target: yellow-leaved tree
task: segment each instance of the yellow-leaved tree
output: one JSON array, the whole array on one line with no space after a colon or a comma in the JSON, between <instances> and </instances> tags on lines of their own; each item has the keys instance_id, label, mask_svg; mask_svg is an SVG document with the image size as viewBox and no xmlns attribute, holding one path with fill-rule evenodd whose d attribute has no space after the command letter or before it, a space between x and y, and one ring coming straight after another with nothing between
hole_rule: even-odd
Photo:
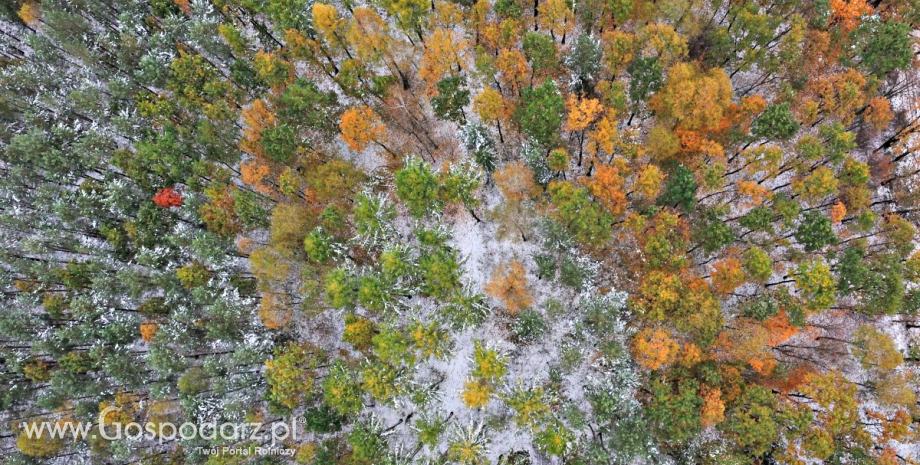
<instances>
[{"instance_id":1,"label":"yellow-leaved tree","mask_svg":"<svg viewBox=\"0 0 920 465\"><path fill-rule=\"evenodd\" d=\"M655 111L657 119L662 122L671 122L687 130L712 130L718 127L732 101L732 86L727 74L720 67L703 72L697 64L681 62L669 68L666 83L658 92L649 99L649 108Z\"/></svg>"},{"instance_id":2,"label":"yellow-leaved tree","mask_svg":"<svg viewBox=\"0 0 920 465\"><path fill-rule=\"evenodd\" d=\"M461 71L463 61L461 57L462 51L467 48L467 42L454 31L437 27L428 37L425 42L425 49L419 65L419 76L427 83L429 91L433 91L438 81L446 74L453 70L457 72Z\"/></svg>"}]
</instances>

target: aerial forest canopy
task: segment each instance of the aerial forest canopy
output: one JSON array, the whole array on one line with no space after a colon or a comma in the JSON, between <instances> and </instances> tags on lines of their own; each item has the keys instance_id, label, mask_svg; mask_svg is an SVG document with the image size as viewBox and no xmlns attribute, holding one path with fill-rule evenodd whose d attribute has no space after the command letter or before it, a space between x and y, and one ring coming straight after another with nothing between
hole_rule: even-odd
<instances>
[{"instance_id":1,"label":"aerial forest canopy","mask_svg":"<svg viewBox=\"0 0 920 465\"><path fill-rule=\"evenodd\" d=\"M2 0L0 14L0 464L311 464L322 465L915 464L920 462L920 269L920 85L919 0ZM224 423L292 426L294 433L272 444L273 437L118 437L105 434L133 421L143 425ZM80 438L30 435L36 425L74 426L92 424L93 432ZM289 456L258 455L267 446L291 449Z\"/></svg>"}]
</instances>

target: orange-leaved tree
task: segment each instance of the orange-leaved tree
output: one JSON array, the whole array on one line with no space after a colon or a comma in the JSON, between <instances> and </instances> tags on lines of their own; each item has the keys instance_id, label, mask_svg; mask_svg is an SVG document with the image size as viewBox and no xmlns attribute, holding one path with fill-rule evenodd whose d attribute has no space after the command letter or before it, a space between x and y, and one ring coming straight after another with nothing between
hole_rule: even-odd
<instances>
[{"instance_id":1,"label":"orange-leaved tree","mask_svg":"<svg viewBox=\"0 0 920 465\"><path fill-rule=\"evenodd\" d=\"M521 162L517 161L508 164L494 173L494 179L496 184L506 199L512 202L519 202L525 199L537 197L543 190L534 180L533 171Z\"/></svg>"},{"instance_id":2,"label":"orange-leaved tree","mask_svg":"<svg viewBox=\"0 0 920 465\"><path fill-rule=\"evenodd\" d=\"M491 281L486 285L485 290L489 295L502 301L510 314L514 315L521 310L528 308L533 304L534 300L528 287L528 282L525 269L521 262L515 260L505 266L498 267L493 273Z\"/></svg>"},{"instance_id":3,"label":"orange-leaved tree","mask_svg":"<svg viewBox=\"0 0 920 465\"><path fill-rule=\"evenodd\" d=\"M340 124L341 137L352 150L359 152L364 151L369 143L374 142L379 143L386 136L386 131L385 127L373 110L369 107L363 105L358 107L352 107L348 109L342 114Z\"/></svg>"},{"instance_id":4,"label":"orange-leaved tree","mask_svg":"<svg viewBox=\"0 0 920 465\"><path fill-rule=\"evenodd\" d=\"M613 165L603 164L598 166L594 176L585 182L589 191L594 197L602 202L613 215L619 215L624 212L628 204L624 188L625 180L619 168Z\"/></svg>"},{"instance_id":5,"label":"orange-leaved tree","mask_svg":"<svg viewBox=\"0 0 920 465\"><path fill-rule=\"evenodd\" d=\"M675 361L678 354L679 345L672 337L669 331L661 327L649 327L641 330L633 337L633 351L637 362L642 366L651 370L656 370Z\"/></svg>"}]
</instances>

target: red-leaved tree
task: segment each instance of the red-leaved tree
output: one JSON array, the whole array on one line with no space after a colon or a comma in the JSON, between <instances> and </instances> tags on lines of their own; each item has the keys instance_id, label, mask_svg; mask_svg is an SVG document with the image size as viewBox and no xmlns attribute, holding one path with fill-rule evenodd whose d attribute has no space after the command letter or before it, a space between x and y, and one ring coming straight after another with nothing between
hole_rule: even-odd
<instances>
[{"instance_id":1,"label":"red-leaved tree","mask_svg":"<svg viewBox=\"0 0 920 465\"><path fill-rule=\"evenodd\" d=\"M168 187L159 189L153 198L153 202L160 207L164 208L177 207L182 205L183 200L181 194L171 187Z\"/></svg>"}]
</instances>

